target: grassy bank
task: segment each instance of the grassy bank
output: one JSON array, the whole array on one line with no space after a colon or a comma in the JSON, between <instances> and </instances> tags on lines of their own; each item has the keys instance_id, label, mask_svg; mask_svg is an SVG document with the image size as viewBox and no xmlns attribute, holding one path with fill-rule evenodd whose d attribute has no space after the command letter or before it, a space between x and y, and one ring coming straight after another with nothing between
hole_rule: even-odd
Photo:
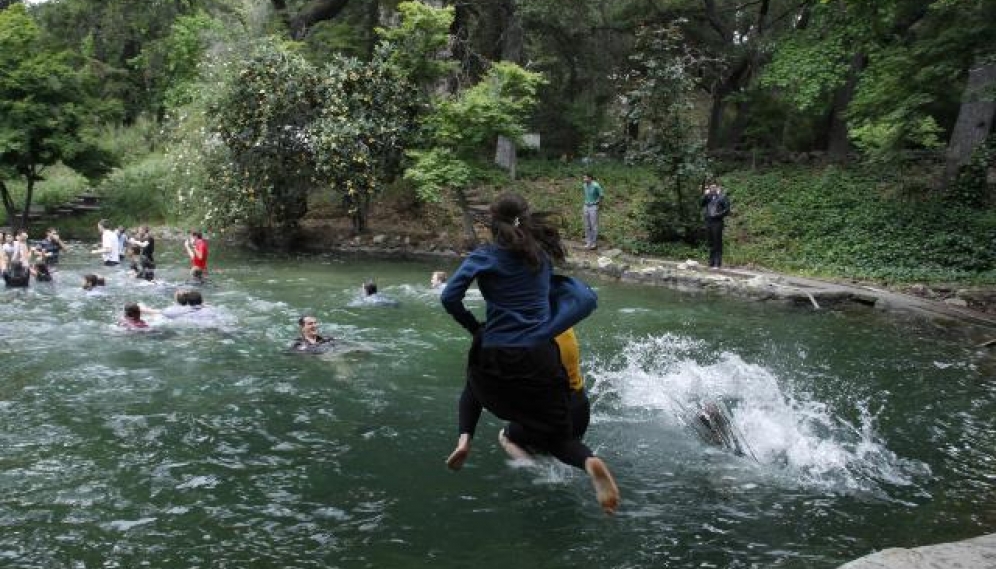
<instances>
[{"instance_id":1,"label":"grassy bank","mask_svg":"<svg viewBox=\"0 0 996 569\"><path fill-rule=\"evenodd\" d=\"M757 266L794 274L875 281L888 284L920 282L951 282L990 285L996 283L996 210L977 207L931 189L932 171L911 169L890 174L867 167L848 168L787 166L765 170L731 170L721 177L733 204L733 213L727 223L724 258L727 264ZM602 232L606 245L676 259L708 259L705 245L647 243L649 188L659 183L649 171L616 163L598 163L590 167L608 192L601 219ZM514 184L540 208L563 212L565 234L576 240L582 234L580 214L580 180L584 166L527 162L520 167L521 179Z\"/></svg>"}]
</instances>

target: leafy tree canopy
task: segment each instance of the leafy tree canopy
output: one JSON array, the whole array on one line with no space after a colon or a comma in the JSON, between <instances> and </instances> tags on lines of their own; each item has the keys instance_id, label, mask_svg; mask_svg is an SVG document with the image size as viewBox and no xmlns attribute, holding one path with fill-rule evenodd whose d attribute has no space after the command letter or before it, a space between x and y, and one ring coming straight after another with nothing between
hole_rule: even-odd
<instances>
[{"instance_id":1,"label":"leafy tree canopy","mask_svg":"<svg viewBox=\"0 0 996 569\"><path fill-rule=\"evenodd\" d=\"M26 181L28 189L22 209L24 222L30 208L34 183L42 179L42 172L45 167L61 162L87 176L95 177L108 172L113 159L95 143L92 130L94 121L90 101L86 95L85 82L79 71L70 65L70 54L46 49L40 40L40 29L22 5L16 5L0 12L0 181L6 176L16 176ZM4 201L11 219L13 205L4 187Z\"/></svg>"}]
</instances>

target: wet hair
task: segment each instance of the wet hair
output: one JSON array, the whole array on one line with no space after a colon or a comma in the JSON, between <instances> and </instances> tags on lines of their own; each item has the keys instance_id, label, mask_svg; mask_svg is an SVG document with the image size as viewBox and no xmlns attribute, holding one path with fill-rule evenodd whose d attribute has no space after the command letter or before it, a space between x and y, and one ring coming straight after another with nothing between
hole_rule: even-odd
<instances>
[{"instance_id":1,"label":"wet hair","mask_svg":"<svg viewBox=\"0 0 996 569\"><path fill-rule=\"evenodd\" d=\"M137 319L141 318L141 310L138 304L133 302L129 302L124 305L124 317L131 319Z\"/></svg>"},{"instance_id":2,"label":"wet hair","mask_svg":"<svg viewBox=\"0 0 996 569\"><path fill-rule=\"evenodd\" d=\"M36 281L41 282L52 282L52 276L48 267L44 262L39 262L34 265L35 277Z\"/></svg>"},{"instance_id":3,"label":"wet hair","mask_svg":"<svg viewBox=\"0 0 996 569\"><path fill-rule=\"evenodd\" d=\"M496 244L517 254L534 270L539 270L546 256L556 263L563 262L566 257L566 252L561 242L559 232L550 220L551 215L546 212L531 212L528 203L522 196L512 193L507 193L497 198L490 207L491 218L491 231Z\"/></svg>"},{"instance_id":4,"label":"wet hair","mask_svg":"<svg viewBox=\"0 0 996 569\"><path fill-rule=\"evenodd\" d=\"M96 286L104 286L106 282L105 279L94 274L85 274L83 277L83 288L88 291Z\"/></svg>"},{"instance_id":5,"label":"wet hair","mask_svg":"<svg viewBox=\"0 0 996 569\"><path fill-rule=\"evenodd\" d=\"M309 318L313 318L314 316L310 314L306 314L299 317L298 322L299 327L303 328L305 324L305 320Z\"/></svg>"},{"instance_id":6,"label":"wet hair","mask_svg":"<svg viewBox=\"0 0 996 569\"><path fill-rule=\"evenodd\" d=\"M376 283L373 280L367 281L363 284L363 289L366 295L372 295L377 293L378 289Z\"/></svg>"},{"instance_id":7,"label":"wet hair","mask_svg":"<svg viewBox=\"0 0 996 569\"><path fill-rule=\"evenodd\" d=\"M195 290L186 290L186 304L190 306L200 306L203 304L203 300L202 296L200 292Z\"/></svg>"},{"instance_id":8,"label":"wet hair","mask_svg":"<svg viewBox=\"0 0 996 569\"><path fill-rule=\"evenodd\" d=\"M199 281L203 280L204 276L203 269L196 267L192 268L190 273L192 278Z\"/></svg>"},{"instance_id":9,"label":"wet hair","mask_svg":"<svg viewBox=\"0 0 996 569\"><path fill-rule=\"evenodd\" d=\"M448 278L446 271L434 271L431 276L433 280L438 279L441 283L445 283Z\"/></svg>"}]
</instances>

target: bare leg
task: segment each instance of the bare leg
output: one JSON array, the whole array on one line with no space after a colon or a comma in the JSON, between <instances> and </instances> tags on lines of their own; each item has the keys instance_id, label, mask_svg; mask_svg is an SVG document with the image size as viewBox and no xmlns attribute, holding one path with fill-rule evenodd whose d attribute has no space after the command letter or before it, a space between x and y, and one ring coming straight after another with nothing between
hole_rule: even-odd
<instances>
[{"instance_id":1,"label":"bare leg","mask_svg":"<svg viewBox=\"0 0 996 569\"><path fill-rule=\"evenodd\" d=\"M594 487L596 492L596 498L606 514L613 515L618 506L620 497L618 488L606 464L599 458L592 456L585 461L585 469L591 478Z\"/></svg>"},{"instance_id":2,"label":"bare leg","mask_svg":"<svg viewBox=\"0 0 996 569\"><path fill-rule=\"evenodd\" d=\"M467 432L460 435L456 448L455 448L446 460L447 467L455 471L460 470L469 456L471 444L471 437Z\"/></svg>"},{"instance_id":3,"label":"bare leg","mask_svg":"<svg viewBox=\"0 0 996 569\"><path fill-rule=\"evenodd\" d=\"M505 432L505 428L499 430L498 440L501 445L510 458L516 462L532 464L533 462L533 455L507 438Z\"/></svg>"}]
</instances>

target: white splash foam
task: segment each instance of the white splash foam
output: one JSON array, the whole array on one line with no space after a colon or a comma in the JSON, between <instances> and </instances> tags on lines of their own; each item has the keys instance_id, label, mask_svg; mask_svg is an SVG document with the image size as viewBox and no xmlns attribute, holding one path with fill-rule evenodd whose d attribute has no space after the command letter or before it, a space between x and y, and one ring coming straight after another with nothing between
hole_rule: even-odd
<instances>
[{"instance_id":1,"label":"white splash foam","mask_svg":"<svg viewBox=\"0 0 996 569\"><path fill-rule=\"evenodd\" d=\"M908 485L929 474L929 467L923 463L902 459L889 450L875 428L875 418L864 402L856 401L853 409L844 410L858 415L857 425L850 422L829 406L797 388L791 378L778 377L763 366L746 362L737 354L726 352L716 353L703 341L672 334L629 340L620 354L609 361L593 361L588 377L595 381L591 396L599 401L599 409L626 420L636 410L652 412L649 420L662 420L680 429L691 410L708 401L721 401L729 407L733 426L763 467L779 477L800 485L820 487L841 493L866 492L882 497L881 484Z\"/></svg>"}]
</instances>

